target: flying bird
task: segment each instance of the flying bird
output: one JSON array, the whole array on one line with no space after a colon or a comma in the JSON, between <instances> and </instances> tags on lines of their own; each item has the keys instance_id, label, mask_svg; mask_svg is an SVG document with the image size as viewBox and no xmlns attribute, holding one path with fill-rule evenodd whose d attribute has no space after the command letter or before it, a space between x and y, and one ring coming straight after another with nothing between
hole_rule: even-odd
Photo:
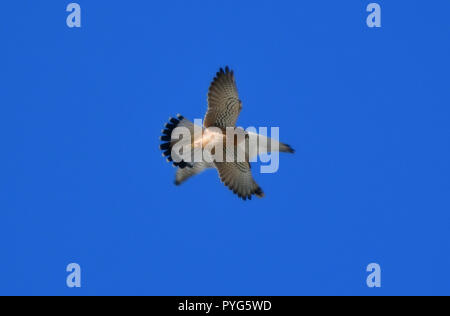
<instances>
[{"instance_id":1,"label":"flying bird","mask_svg":"<svg viewBox=\"0 0 450 316\"><path fill-rule=\"evenodd\" d=\"M234 72L227 67L225 69L221 68L217 73L210 86L207 97L208 108L203 123L203 127L196 125L178 113L177 118L169 118L169 122L165 124L160 140L164 142L160 146L164 157L177 168L175 180L175 185L180 185L190 178L202 172L207 169L214 168L218 171L219 179L234 193L244 200L251 199L253 195L262 198L264 193L260 186L254 180L251 171L250 159L259 154L277 151L281 152L294 153L293 149L288 145L258 134L248 132L236 127L236 122L242 108L242 102L239 97ZM232 155L231 159L207 161L207 159L186 161L180 158L180 154L173 150L181 140L174 137L175 131L180 128L185 128L190 132L191 137L185 140L192 151L210 148L220 140L224 156L228 157ZM231 128L237 133L232 139L226 138L225 133ZM237 159L238 147L244 152L245 159ZM251 144L259 148L250 148L250 137L256 137L257 141ZM194 136L196 128L200 130L199 136ZM213 128L222 132L210 132ZM243 135L240 139L237 135Z\"/></svg>"}]
</instances>

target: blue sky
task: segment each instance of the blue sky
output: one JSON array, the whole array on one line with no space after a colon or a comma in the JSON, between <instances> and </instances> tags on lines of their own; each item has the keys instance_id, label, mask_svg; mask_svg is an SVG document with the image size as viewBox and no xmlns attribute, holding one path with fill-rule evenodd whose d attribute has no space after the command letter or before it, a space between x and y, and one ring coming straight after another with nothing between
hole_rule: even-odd
<instances>
[{"instance_id":1,"label":"blue sky","mask_svg":"<svg viewBox=\"0 0 450 316\"><path fill-rule=\"evenodd\" d=\"M382 28L372 30L365 25L367 1L120 1L78 1L82 9L82 28L73 30L66 26L66 1L4 1L0 21L0 125L2 153L0 157L1 254L0 294L61 295L413 295L450 294L450 176L450 97L449 93L450 53L450 1L378 1L382 9ZM229 64L234 69L244 109L237 123L243 126L279 126L281 139L296 148L296 155L282 155L278 174L254 174L267 197L243 203L221 184L213 169L180 187L173 186L174 169L164 161L158 148L160 131L167 118L179 112L190 119L204 117L208 85L218 68ZM82 289L66 288L66 266L74 261L82 267ZM382 289L369 289L366 285L366 266L375 261L382 269Z\"/></svg>"}]
</instances>

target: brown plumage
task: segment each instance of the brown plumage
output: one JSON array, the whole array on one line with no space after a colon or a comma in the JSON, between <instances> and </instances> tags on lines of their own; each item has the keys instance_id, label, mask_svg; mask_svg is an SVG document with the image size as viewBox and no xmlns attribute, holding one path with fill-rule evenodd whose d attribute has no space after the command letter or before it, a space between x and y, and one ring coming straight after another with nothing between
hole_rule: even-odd
<instances>
[{"instance_id":1,"label":"brown plumage","mask_svg":"<svg viewBox=\"0 0 450 316\"><path fill-rule=\"evenodd\" d=\"M260 197L264 196L263 191L255 181L252 175L249 160L248 138L251 133L236 128L236 122L242 108L242 103L239 97L234 72L227 67L217 73L210 86L207 99L208 107L204 120L203 127L197 127L190 121L179 115L177 119L170 119L160 139L165 142L159 147L168 161L173 163L177 168L175 184L180 185L193 176L211 168L217 169L221 181L234 193L244 200L251 199L253 195ZM210 162L205 161L193 162L181 160L176 158L177 153L172 150L178 140L172 140L173 131L179 127L185 127L194 135L195 127L203 130L199 138L192 137L190 145L193 151L204 148L211 144L215 144L218 138L223 137L223 156L228 157L230 146L235 148L240 144L245 146L245 161L238 160L236 154L237 150L232 151L234 156L224 162L214 160ZM293 153L294 151L290 146L276 141L277 149L272 149L269 144L264 148L263 152L279 151ZM228 141L224 135L211 131L210 128L215 128L224 133L230 126L236 133L233 140ZM252 134L258 138L258 144L268 139L262 135ZM237 137L242 132L242 138Z\"/></svg>"}]
</instances>

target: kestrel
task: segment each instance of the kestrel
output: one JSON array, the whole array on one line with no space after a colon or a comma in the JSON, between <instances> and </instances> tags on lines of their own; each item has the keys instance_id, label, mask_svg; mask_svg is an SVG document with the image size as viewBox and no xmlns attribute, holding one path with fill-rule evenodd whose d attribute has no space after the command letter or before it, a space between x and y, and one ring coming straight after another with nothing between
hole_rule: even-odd
<instances>
[{"instance_id":1,"label":"kestrel","mask_svg":"<svg viewBox=\"0 0 450 316\"><path fill-rule=\"evenodd\" d=\"M170 118L162 132L160 148L163 152L163 156L177 168L175 184L180 185L188 179L210 168L217 169L220 179L227 187L244 200L249 199L254 195L260 198L264 196L263 191L253 178L251 171L250 159L259 154L277 151L281 152L294 153L294 151L290 146L259 134L248 132L236 127L236 122L242 108L242 103L239 97L235 79L234 72L227 67L219 70L210 86L207 98L208 108L202 127L194 124L189 120L178 114L176 118ZM223 150L223 155L229 158L231 151L232 159L207 161L203 159L199 161L186 161L180 158L174 149L176 144L181 140L174 137L178 128L186 128L192 135L196 135L195 129L200 130L200 136L192 136L187 140L189 148L193 151L212 147L220 140L220 145ZM231 140L224 135L231 127L237 135L242 134L242 138L234 136ZM254 150L250 150L250 137L256 137L257 141ZM237 159L236 152L240 152L239 147L244 153L244 159ZM213 127L216 131L211 132Z\"/></svg>"}]
</instances>

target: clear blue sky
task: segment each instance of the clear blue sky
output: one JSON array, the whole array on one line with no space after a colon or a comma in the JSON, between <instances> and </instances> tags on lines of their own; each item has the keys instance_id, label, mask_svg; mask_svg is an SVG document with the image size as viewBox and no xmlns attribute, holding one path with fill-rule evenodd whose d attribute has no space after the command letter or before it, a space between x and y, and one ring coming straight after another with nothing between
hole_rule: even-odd
<instances>
[{"instance_id":1,"label":"clear blue sky","mask_svg":"<svg viewBox=\"0 0 450 316\"><path fill-rule=\"evenodd\" d=\"M450 294L450 115L449 72L450 74L450 1L378 1L382 8L382 29L370 29L365 25L367 1L98 1L78 1L82 8L82 29L69 29L66 25L66 1L9 1L1 2L0 33L0 131L1 135L0 178L0 294L58 294L63 295L126 294L171 295ZM244 108L238 123L243 126L280 126L280 137L296 149L296 155L282 155L279 173L254 176L266 193L266 198L243 203L221 184L213 170L179 187L173 186L174 169L164 161L158 148L160 131L169 116L180 113L189 118L201 118L206 110L206 90L216 70L227 64L235 70ZM67 289L65 266L74 261L82 266L82 289ZM374 261L382 267L382 289L369 289L366 285L366 266Z\"/></svg>"}]
</instances>

